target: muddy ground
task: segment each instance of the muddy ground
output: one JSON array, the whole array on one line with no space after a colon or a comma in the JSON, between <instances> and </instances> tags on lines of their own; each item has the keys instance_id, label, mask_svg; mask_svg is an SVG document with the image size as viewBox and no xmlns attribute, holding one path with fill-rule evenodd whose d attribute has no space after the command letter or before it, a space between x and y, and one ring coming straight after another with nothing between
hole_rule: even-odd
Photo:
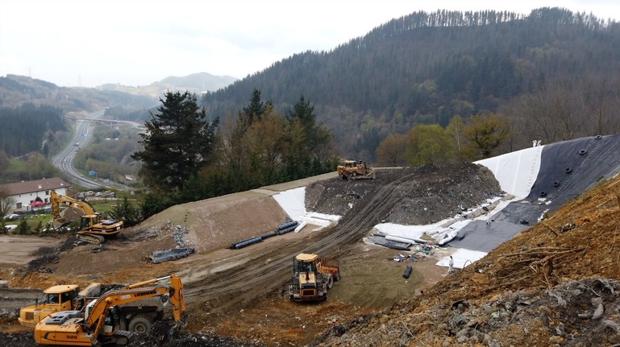
<instances>
[{"instance_id":1,"label":"muddy ground","mask_svg":"<svg viewBox=\"0 0 620 347\"><path fill-rule=\"evenodd\" d=\"M408 263L397 263L392 259L398 252L373 245L357 243L348 254L340 258L339 263L342 273L342 280L336 283L330 292L326 303L291 303L285 294L285 285L263 296L256 298L252 304L243 307L235 306L223 311L206 309L199 312L193 311L194 322L188 327L192 330L214 334L221 336L232 336L248 342L271 345L287 345L296 346L310 343L326 330L336 327L357 317L375 313L393 305L404 299L417 295L445 276L446 269L434 265L437 260L434 256L413 263L413 273L408 281L401 276Z\"/></svg>"},{"instance_id":2,"label":"muddy ground","mask_svg":"<svg viewBox=\"0 0 620 347\"><path fill-rule=\"evenodd\" d=\"M384 221L403 224L430 224L453 216L469 208L479 205L487 199L498 196L501 190L492 173L485 167L469 163L437 167L429 166L399 170L378 170L375 180L351 180L345 181L338 178L316 182L307 187L306 194L306 205L309 210L330 214L345 215L358 204L366 199L375 191L377 186L382 185L404 175L411 175L411 178L398 184L395 193L395 197L398 201L385 217Z\"/></svg>"},{"instance_id":3,"label":"muddy ground","mask_svg":"<svg viewBox=\"0 0 620 347\"><path fill-rule=\"evenodd\" d=\"M308 343L323 331L360 316L378 311L416 293L440 279L445 271L436 267L431 259L414 264L414 276L407 282L401 276L405 265L390 260L397 252L363 244L361 240L373 226L387 219L407 197L401 192L405 183L429 175L442 182L439 186L446 190L456 181L444 180L448 173L435 168L421 170L392 170L377 181L372 190L355 204L336 226L313 232L290 233L241 250L220 249L213 251L200 251L195 255L173 262L155 265L146 262L145 257L154 249L173 247L175 241L168 231L152 232L153 225L142 225L124 232L122 237L107 243L101 252L93 253L91 246L81 246L65 252L47 266L51 271L26 273L11 278L12 285L42 288L55 283L75 283L83 285L92 281L115 283L130 283L175 272L183 277L191 321L189 331L208 335L231 336L247 342L272 345ZM290 279L292 258L300 252L313 252L340 260L343 270L343 281L336 285L327 303L319 305L296 305L281 296L282 290ZM252 216L253 211L234 210L234 215ZM463 172L478 175L479 170L471 168ZM227 200L228 208L243 206ZM187 211L178 216L183 222ZM0 269L0 276L11 276ZM205 202L205 206L211 206L212 202ZM161 224L168 224L164 217Z\"/></svg>"}]
</instances>

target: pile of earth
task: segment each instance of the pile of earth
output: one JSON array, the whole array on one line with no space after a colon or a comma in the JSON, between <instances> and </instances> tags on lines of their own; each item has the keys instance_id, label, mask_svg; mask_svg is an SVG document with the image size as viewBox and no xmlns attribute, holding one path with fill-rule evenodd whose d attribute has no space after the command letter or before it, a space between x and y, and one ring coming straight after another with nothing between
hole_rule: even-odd
<instances>
[{"instance_id":1,"label":"pile of earth","mask_svg":"<svg viewBox=\"0 0 620 347\"><path fill-rule=\"evenodd\" d=\"M334 345L393 345L413 343L417 345L471 345L482 343L492 346L525 345L612 345L620 342L620 244L620 176L612 180L603 182L587 193L568 203L536 225L495 249L484 258L461 271L447 276L423 294L396 305L380 314L361 318L331 330L317 344Z\"/></svg>"},{"instance_id":2,"label":"pile of earth","mask_svg":"<svg viewBox=\"0 0 620 347\"><path fill-rule=\"evenodd\" d=\"M330 214L345 215L361 201L372 195L377 188L402 177L412 174L411 178L399 184L395 190L398 203L390 211L385 221L402 224L430 224L453 216L469 208L477 206L489 198L496 197L502 193L498 183L492 173L485 167L470 163L461 163L444 166L427 166L412 168L378 170L374 180L350 180L346 181L338 178L313 183L306 188L306 205L307 209L318 212Z\"/></svg>"}]
</instances>

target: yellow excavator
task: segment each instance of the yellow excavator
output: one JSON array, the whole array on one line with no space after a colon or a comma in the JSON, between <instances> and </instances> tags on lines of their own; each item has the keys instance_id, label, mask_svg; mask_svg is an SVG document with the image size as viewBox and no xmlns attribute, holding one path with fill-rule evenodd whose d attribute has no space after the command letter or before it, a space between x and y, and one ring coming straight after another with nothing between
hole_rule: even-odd
<instances>
[{"instance_id":1,"label":"yellow excavator","mask_svg":"<svg viewBox=\"0 0 620 347\"><path fill-rule=\"evenodd\" d=\"M35 342L40 345L85 346L93 346L101 344L110 344L123 345L128 343L131 335L129 331L124 330L118 321L120 317L117 311L117 307L149 299L159 299L163 304L172 304L172 316L177 323L182 320L186 309L186 305L183 295L183 285L181 279L174 275L135 284L124 289L107 292L97 299L88 304L82 311L65 311L54 313L36 325L34 332Z\"/></svg>"},{"instance_id":2,"label":"yellow excavator","mask_svg":"<svg viewBox=\"0 0 620 347\"><path fill-rule=\"evenodd\" d=\"M80 216L80 230L77 235L87 242L98 244L103 243L106 237L112 237L117 235L123 227L123 221L107 220L102 220L100 214L96 213L93 207L86 202L56 193L55 191L51 191L51 207L55 226L58 227L72 222L71 218L66 218L61 215L61 205L65 206L71 210L76 214ZM68 213L65 210L65 215Z\"/></svg>"}]
</instances>

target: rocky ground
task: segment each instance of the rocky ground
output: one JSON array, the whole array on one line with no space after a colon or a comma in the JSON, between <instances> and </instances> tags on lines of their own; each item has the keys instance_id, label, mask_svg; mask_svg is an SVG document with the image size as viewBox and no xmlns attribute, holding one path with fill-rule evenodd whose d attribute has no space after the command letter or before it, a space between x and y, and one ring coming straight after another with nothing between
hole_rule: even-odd
<instances>
[{"instance_id":1,"label":"rocky ground","mask_svg":"<svg viewBox=\"0 0 620 347\"><path fill-rule=\"evenodd\" d=\"M620 343L620 210L620 177L599 186L581 197L569 203L537 225L497 248L486 257L463 270L447 277L418 297L378 314L362 317L334 328L315 343L323 345L381 346L386 345L472 345L480 343L490 346L553 345L585 346L594 345L614 345Z\"/></svg>"},{"instance_id":2,"label":"rocky ground","mask_svg":"<svg viewBox=\"0 0 620 347\"><path fill-rule=\"evenodd\" d=\"M430 224L455 215L465 209L476 206L488 199L499 195L501 190L492 173L484 167L468 163L440 167L428 166L416 168L381 170L377 171L375 180L353 180L345 181L338 178L314 183L306 188L306 205L309 210L330 214L344 215L351 210L359 203L373 194L377 187L392 181L397 177L413 174L412 178L400 183L396 189L394 196L398 201L386 217L386 221L403 224Z\"/></svg>"}]
</instances>

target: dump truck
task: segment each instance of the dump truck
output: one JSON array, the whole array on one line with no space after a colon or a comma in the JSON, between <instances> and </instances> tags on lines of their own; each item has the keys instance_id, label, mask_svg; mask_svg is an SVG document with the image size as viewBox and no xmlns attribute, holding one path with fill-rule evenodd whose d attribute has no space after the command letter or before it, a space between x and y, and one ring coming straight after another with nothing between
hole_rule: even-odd
<instances>
[{"instance_id":1,"label":"dump truck","mask_svg":"<svg viewBox=\"0 0 620 347\"><path fill-rule=\"evenodd\" d=\"M330 264L324 259L315 254L302 253L294 257L292 282L289 286L289 298L293 301L322 301L327 299L327 291L332 288L334 282L340 280L340 273L339 266L335 264Z\"/></svg>"},{"instance_id":2,"label":"dump truck","mask_svg":"<svg viewBox=\"0 0 620 347\"><path fill-rule=\"evenodd\" d=\"M104 242L106 238L117 236L123 227L123 221L119 221L108 219L102 219L100 214L96 212L92 206L86 202L56 193L55 191L51 191L51 204L53 219L55 227L59 227L73 222L73 220L63 217L61 211L61 205L74 211L74 213L80 216L80 229L78 232L78 237L87 242L95 244L100 244Z\"/></svg>"},{"instance_id":3,"label":"dump truck","mask_svg":"<svg viewBox=\"0 0 620 347\"><path fill-rule=\"evenodd\" d=\"M340 178L344 180L348 180L350 179L354 180L365 179L375 179L375 173L374 169L368 166L366 162L357 160L346 160L341 163L342 164L337 166L337 172Z\"/></svg>"},{"instance_id":4,"label":"dump truck","mask_svg":"<svg viewBox=\"0 0 620 347\"><path fill-rule=\"evenodd\" d=\"M152 280L129 285L92 283L81 291L78 285L72 284L56 285L48 288L43 291L45 297L42 302L37 302L33 305L25 306L20 309L18 320L21 325L33 328L41 321L53 313L64 311L78 311L83 309L89 303L95 300L108 291L125 288L134 288L149 284ZM144 324L138 324L134 317L147 315L152 322L162 315L163 306L158 300L151 300L134 304L123 305L117 309L122 313L125 320L124 324L125 330L135 331L145 329Z\"/></svg>"},{"instance_id":5,"label":"dump truck","mask_svg":"<svg viewBox=\"0 0 620 347\"><path fill-rule=\"evenodd\" d=\"M82 310L70 310L53 313L35 326L34 335L35 342L40 345L87 346L110 344L123 345L128 343L131 335L123 326L123 313L118 311L118 307L151 299L156 299L166 305L171 304L172 310L172 316L176 322L180 322L183 318L186 307L183 295L183 285L181 279L175 275L161 278L140 283L137 287L109 291L90 303ZM151 325L148 318L142 317L138 319L144 327Z\"/></svg>"}]
</instances>

